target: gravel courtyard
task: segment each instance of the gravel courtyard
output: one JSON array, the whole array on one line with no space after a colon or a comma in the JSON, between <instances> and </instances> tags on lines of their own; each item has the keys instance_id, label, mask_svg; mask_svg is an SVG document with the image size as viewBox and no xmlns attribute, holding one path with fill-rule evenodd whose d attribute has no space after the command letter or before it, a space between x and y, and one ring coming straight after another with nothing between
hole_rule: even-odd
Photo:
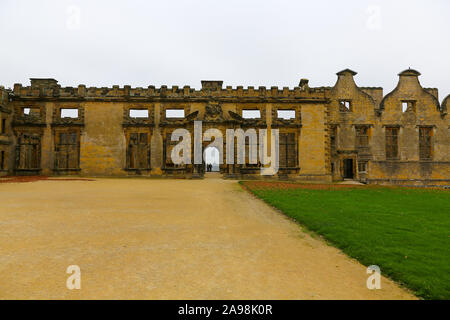
<instances>
[{"instance_id":1,"label":"gravel courtyard","mask_svg":"<svg viewBox=\"0 0 450 320\"><path fill-rule=\"evenodd\" d=\"M40 181L25 183L0 183L0 299L414 299L415 297L386 278L382 278L382 290L368 290L366 268L316 237L312 237L292 221L243 190L237 182L217 179L190 180L96 179L92 181ZM81 290L68 290L66 268L71 265L78 265L81 269Z\"/></svg>"}]
</instances>

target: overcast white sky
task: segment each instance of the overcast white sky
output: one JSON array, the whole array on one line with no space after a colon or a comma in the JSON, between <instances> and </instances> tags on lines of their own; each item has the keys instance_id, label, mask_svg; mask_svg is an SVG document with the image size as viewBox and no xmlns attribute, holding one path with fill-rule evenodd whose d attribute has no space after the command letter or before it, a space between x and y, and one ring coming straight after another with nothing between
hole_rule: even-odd
<instances>
[{"instance_id":1,"label":"overcast white sky","mask_svg":"<svg viewBox=\"0 0 450 320\"><path fill-rule=\"evenodd\" d=\"M356 79L359 86L383 86L385 95L395 87L399 72L410 67L422 72L421 82L424 87L439 87L439 101L450 93L450 0L342 1L229 0L225 1L203 0L168 1L118 0L0 0L0 27L2 38L0 49L0 84L10 88L15 83L29 84L30 77L54 77L64 86L76 86L80 84L95 86L129 85L146 87L150 85L189 85L200 89L200 80L224 80L224 85L265 86L297 86L300 78L309 78L311 86L333 86L336 80L335 73L345 68L350 68L358 72Z\"/></svg>"}]
</instances>

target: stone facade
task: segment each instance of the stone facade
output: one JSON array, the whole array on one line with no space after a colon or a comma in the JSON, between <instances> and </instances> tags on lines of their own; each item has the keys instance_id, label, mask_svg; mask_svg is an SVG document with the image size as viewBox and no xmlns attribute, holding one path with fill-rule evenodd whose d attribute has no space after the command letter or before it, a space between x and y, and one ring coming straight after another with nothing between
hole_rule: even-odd
<instances>
[{"instance_id":1,"label":"stone facade","mask_svg":"<svg viewBox=\"0 0 450 320\"><path fill-rule=\"evenodd\" d=\"M219 129L225 139L227 129L268 129L280 129L280 169L274 178L310 181L338 181L346 178L371 183L450 185L450 122L447 113L450 95L440 105L437 90L422 88L418 79L420 72L409 69L402 72L397 87L384 97L382 88L358 87L354 80L356 73L347 69L338 73L338 79L334 87L311 88L305 78L295 88L261 87L223 87L222 81L203 81L200 91L186 86L135 88L114 86L110 88L62 87L53 79L31 79L31 86L14 85L13 91L1 87L0 128L1 175L59 175L176 177L185 178L204 176L204 165L173 165L169 154L176 143L170 141L171 132L179 128L186 128L194 138L194 121L202 121L203 131L213 128ZM260 174L260 164L247 163L243 165L220 164L220 171L224 178L264 178ZM259 117L250 120L242 115L248 111L259 111ZM179 112L181 116L171 117L169 112ZM290 113L292 117L282 118L282 112ZM203 148L211 142L203 141ZM225 147L222 158L226 159Z\"/></svg>"}]
</instances>

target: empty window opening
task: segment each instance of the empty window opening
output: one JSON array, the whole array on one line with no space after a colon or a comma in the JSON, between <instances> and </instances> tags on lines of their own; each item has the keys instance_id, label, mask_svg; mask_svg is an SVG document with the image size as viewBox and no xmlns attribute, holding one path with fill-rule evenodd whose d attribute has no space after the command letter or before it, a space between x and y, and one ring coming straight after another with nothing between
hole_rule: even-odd
<instances>
[{"instance_id":1,"label":"empty window opening","mask_svg":"<svg viewBox=\"0 0 450 320\"><path fill-rule=\"evenodd\" d=\"M260 110L242 110L242 118L247 119L256 119L261 118L261 115Z\"/></svg>"},{"instance_id":2,"label":"empty window opening","mask_svg":"<svg viewBox=\"0 0 450 320\"><path fill-rule=\"evenodd\" d=\"M150 153L151 152L149 140L149 133L144 133L134 132L129 135L127 153L127 167L130 169L149 169L151 164L151 160Z\"/></svg>"},{"instance_id":3,"label":"empty window opening","mask_svg":"<svg viewBox=\"0 0 450 320\"><path fill-rule=\"evenodd\" d=\"M20 169L31 170L40 168L41 144L41 139L39 135L35 134L22 134L19 139L17 147L16 168L20 170Z\"/></svg>"},{"instance_id":4,"label":"empty window opening","mask_svg":"<svg viewBox=\"0 0 450 320\"><path fill-rule=\"evenodd\" d=\"M129 114L130 117L133 118L148 118L149 116L149 114L148 109L130 109Z\"/></svg>"},{"instance_id":5,"label":"empty window opening","mask_svg":"<svg viewBox=\"0 0 450 320\"><path fill-rule=\"evenodd\" d=\"M279 133L279 168L293 168L297 167L298 160L297 155L297 147L295 133Z\"/></svg>"},{"instance_id":6,"label":"empty window opening","mask_svg":"<svg viewBox=\"0 0 450 320\"><path fill-rule=\"evenodd\" d=\"M1 133L4 134L6 133L6 119L2 119L1 126Z\"/></svg>"},{"instance_id":7,"label":"empty window opening","mask_svg":"<svg viewBox=\"0 0 450 320\"><path fill-rule=\"evenodd\" d=\"M183 118L185 117L185 113L184 109L167 109L166 112L166 118Z\"/></svg>"},{"instance_id":8,"label":"empty window opening","mask_svg":"<svg viewBox=\"0 0 450 320\"><path fill-rule=\"evenodd\" d=\"M209 147L205 150L204 154L205 164L205 171L208 172L219 172L220 170L220 166L219 168L220 162L220 153L218 149L214 147Z\"/></svg>"},{"instance_id":9,"label":"empty window opening","mask_svg":"<svg viewBox=\"0 0 450 320\"><path fill-rule=\"evenodd\" d=\"M428 127L420 127L419 130L419 155L421 160L428 160L432 158L432 148L433 150L432 142L432 138L433 132L432 128Z\"/></svg>"},{"instance_id":10,"label":"empty window opening","mask_svg":"<svg viewBox=\"0 0 450 320\"><path fill-rule=\"evenodd\" d=\"M24 108L22 108L23 115L26 116L40 116L40 108L26 107Z\"/></svg>"},{"instance_id":11,"label":"empty window opening","mask_svg":"<svg viewBox=\"0 0 450 320\"><path fill-rule=\"evenodd\" d=\"M55 165L56 169L64 170L77 169L79 168L79 136L77 132L62 132L55 135Z\"/></svg>"},{"instance_id":12,"label":"empty window opening","mask_svg":"<svg viewBox=\"0 0 450 320\"><path fill-rule=\"evenodd\" d=\"M402 102L402 112L406 112L408 109L408 103L406 102Z\"/></svg>"},{"instance_id":13,"label":"empty window opening","mask_svg":"<svg viewBox=\"0 0 450 320\"><path fill-rule=\"evenodd\" d=\"M359 149L361 150L359 151L367 151L367 150L369 146L369 136L368 131L369 133L369 128L365 126L360 126L362 127L356 127L356 148Z\"/></svg>"},{"instance_id":14,"label":"empty window opening","mask_svg":"<svg viewBox=\"0 0 450 320\"><path fill-rule=\"evenodd\" d=\"M347 112L351 111L351 101L349 100L341 100L340 103L340 111L343 112Z\"/></svg>"},{"instance_id":15,"label":"empty window opening","mask_svg":"<svg viewBox=\"0 0 450 320\"><path fill-rule=\"evenodd\" d=\"M78 109L62 109L60 110L61 114L61 118L78 118Z\"/></svg>"},{"instance_id":16,"label":"empty window opening","mask_svg":"<svg viewBox=\"0 0 450 320\"><path fill-rule=\"evenodd\" d=\"M410 111L414 111L415 103L414 101L402 101L401 106L402 104L402 112L404 113Z\"/></svg>"},{"instance_id":17,"label":"empty window opening","mask_svg":"<svg viewBox=\"0 0 450 320\"><path fill-rule=\"evenodd\" d=\"M386 158L389 159L397 159L398 157L398 138L399 128L395 127L388 127L385 129L386 147Z\"/></svg>"},{"instance_id":18,"label":"empty window opening","mask_svg":"<svg viewBox=\"0 0 450 320\"><path fill-rule=\"evenodd\" d=\"M291 119L295 119L296 115L295 110L277 110L277 117L281 119L289 120Z\"/></svg>"},{"instance_id":19,"label":"empty window opening","mask_svg":"<svg viewBox=\"0 0 450 320\"><path fill-rule=\"evenodd\" d=\"M358 162L358 172L361 173L367 173L367 162Z\"/></svg>"}]
</instances>

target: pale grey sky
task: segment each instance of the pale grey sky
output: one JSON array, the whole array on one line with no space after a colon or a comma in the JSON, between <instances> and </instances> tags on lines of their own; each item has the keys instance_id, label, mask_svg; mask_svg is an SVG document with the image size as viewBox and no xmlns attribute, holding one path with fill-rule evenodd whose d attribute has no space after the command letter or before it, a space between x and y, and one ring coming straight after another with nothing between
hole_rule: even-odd
<instances>
[{"instance_id":1,"label":"pale grey sky","mask_svg":"<svg viewBox=\"0 0 450 320\"><path fill-rule=\"evenodd\" d=\"M0 47L0 84L10 88L15 83L29 84L30 77L54 77L64 86L76 86L80 84L95 86L129 85L146 87L150 85L189 85L200 89L200 79L223 80L225 85L262 86L297 86L300 78L309 78L311 86L333 86L336 80L335 73L348 67L358 72L356 80L360 86L383 86L385 95L395 87L399 72L409 67L419 70L422 74L421 81L424 87L439 87L439 101L450 93L450 0L340 1L230 0L224 1L204 0L166 1L120 0L0 0L0 26L2 43Z\"/></svg>"}]
</instances>

